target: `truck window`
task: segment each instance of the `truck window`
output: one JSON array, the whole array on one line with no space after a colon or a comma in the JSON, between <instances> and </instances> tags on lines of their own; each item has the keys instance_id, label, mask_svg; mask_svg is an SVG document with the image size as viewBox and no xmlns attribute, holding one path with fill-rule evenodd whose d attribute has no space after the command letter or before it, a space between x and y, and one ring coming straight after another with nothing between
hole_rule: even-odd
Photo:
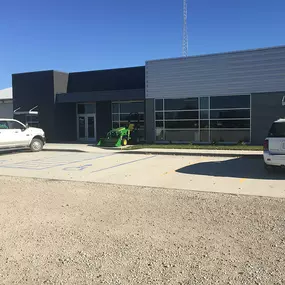
<instances>
[{"instance_id":1,"label":"truck window","mask_svg":"<svg viewBox=\"0 0 285 285\"><path fill-rule=\"evenodd\" d=\"M268 137L280 137L284 138L285 136L285 123L283 122L277 122L273 123L271 127L269 132Z\"/></svg>"},{"instance_id":2,"label":"truck window","mask_svg":"<svg viewBox=\"0 0 285 285\"><path fill-rule=\"evenodd\" d=\"M7 121L0 121L0 129L9 129Z\"/></svg>"}]
</instances>

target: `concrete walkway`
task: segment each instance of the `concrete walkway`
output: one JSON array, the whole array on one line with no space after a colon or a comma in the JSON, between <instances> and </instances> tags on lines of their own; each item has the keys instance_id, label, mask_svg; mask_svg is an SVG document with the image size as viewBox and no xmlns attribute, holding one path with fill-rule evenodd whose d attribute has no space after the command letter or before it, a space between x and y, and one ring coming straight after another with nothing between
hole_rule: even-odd
<instances>
[{"instance_id":1,"label":"concrete walkway","mask_svg":"<svg viewBox=\"0 0 285 285\"><path fill-rule=\"evenodd\" d=\"M263 153L260 151L255 151L233 150L221 150L199 149L169 149L149 148L145 148L134 150L128 149L128 147L114 148L102 148L91 145L81 144L61 144L47 143L44 148L45 151L62 151L79 152L100 153L98 152L107 153L115 153L138 154L144 154L167 155L171 155L194 156L209 156L232 157L242 157L240 156L253 157L253 158L257 157L261 158Z\"/></svg>"}]
</instances>

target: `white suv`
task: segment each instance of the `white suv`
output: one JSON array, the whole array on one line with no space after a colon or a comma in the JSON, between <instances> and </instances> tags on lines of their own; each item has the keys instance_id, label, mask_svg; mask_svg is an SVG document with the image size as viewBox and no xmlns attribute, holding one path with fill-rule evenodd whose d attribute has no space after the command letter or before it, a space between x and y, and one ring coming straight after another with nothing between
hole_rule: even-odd
<instances>
[{"instance_id":1,"label":"white suv","mask_svg":"<svg viewBox=\"0 0 285 285\"><path fill-rule=\"evenodd\" d=\"M263 153L264 159L265 167L268 171L275 167L285 167L285 119L279 119L273 123L269 131L268 137L265 139L264 146L264 155Z\"/></svg>"},{"instance_id":2,"label":"white suv","mask_svg":"<svg viewBox=\"0 0 285 285\"><path fill-rule=\"evenodd\" d=\"M10 119L0 119L0 149L19 148L24 148L28 147L34 152L41 151L45 143L45 135L43 130L39 128L35 128L26 126L20 122L16 120Z\"/></svg>"}]
</instances>

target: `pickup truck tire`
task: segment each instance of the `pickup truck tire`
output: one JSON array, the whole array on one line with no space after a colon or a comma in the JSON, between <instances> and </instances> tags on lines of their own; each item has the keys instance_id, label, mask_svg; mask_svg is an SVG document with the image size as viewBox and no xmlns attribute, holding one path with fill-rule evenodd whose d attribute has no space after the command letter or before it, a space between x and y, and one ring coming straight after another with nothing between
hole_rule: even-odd
<instances>
[{"instance_id":1,"label":"pickup truck tire","mask_svg":"<svg viewBox=\"0 0 285 285\"><path fill-rule=\"evenodd\" d=\"M38 138L34 138L31 143L30 146L30 150L33 152L38 152L42 150L43 148L44 143L43 142L42 140Z\"/></svg>"}]
</instances>

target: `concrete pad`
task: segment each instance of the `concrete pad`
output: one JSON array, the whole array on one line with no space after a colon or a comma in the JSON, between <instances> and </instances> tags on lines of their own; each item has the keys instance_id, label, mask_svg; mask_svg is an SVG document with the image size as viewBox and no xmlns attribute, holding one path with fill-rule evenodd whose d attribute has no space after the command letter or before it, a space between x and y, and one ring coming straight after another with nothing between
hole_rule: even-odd
<instances>
[{"instance_id":1,"label":"concrete pad","mask_svg":"<svg viewBox=\"0 0 285 285\"><path fill-rule=\"evenodd\" d=\"M145 186L201 191L220 192L225 193L281 197L285 198L285 174L282 172L270 175L263 169L263 159L251 159L243 157L234 157L230 158L222 157L190 156L174 156L131 154L126 154L109 151L105 152L103 151L88 153L54 152L53 151L36 153L24 152L2 155L0 157L0 175L66 180L82 181Z\"/></svg>"}]
</instances>

